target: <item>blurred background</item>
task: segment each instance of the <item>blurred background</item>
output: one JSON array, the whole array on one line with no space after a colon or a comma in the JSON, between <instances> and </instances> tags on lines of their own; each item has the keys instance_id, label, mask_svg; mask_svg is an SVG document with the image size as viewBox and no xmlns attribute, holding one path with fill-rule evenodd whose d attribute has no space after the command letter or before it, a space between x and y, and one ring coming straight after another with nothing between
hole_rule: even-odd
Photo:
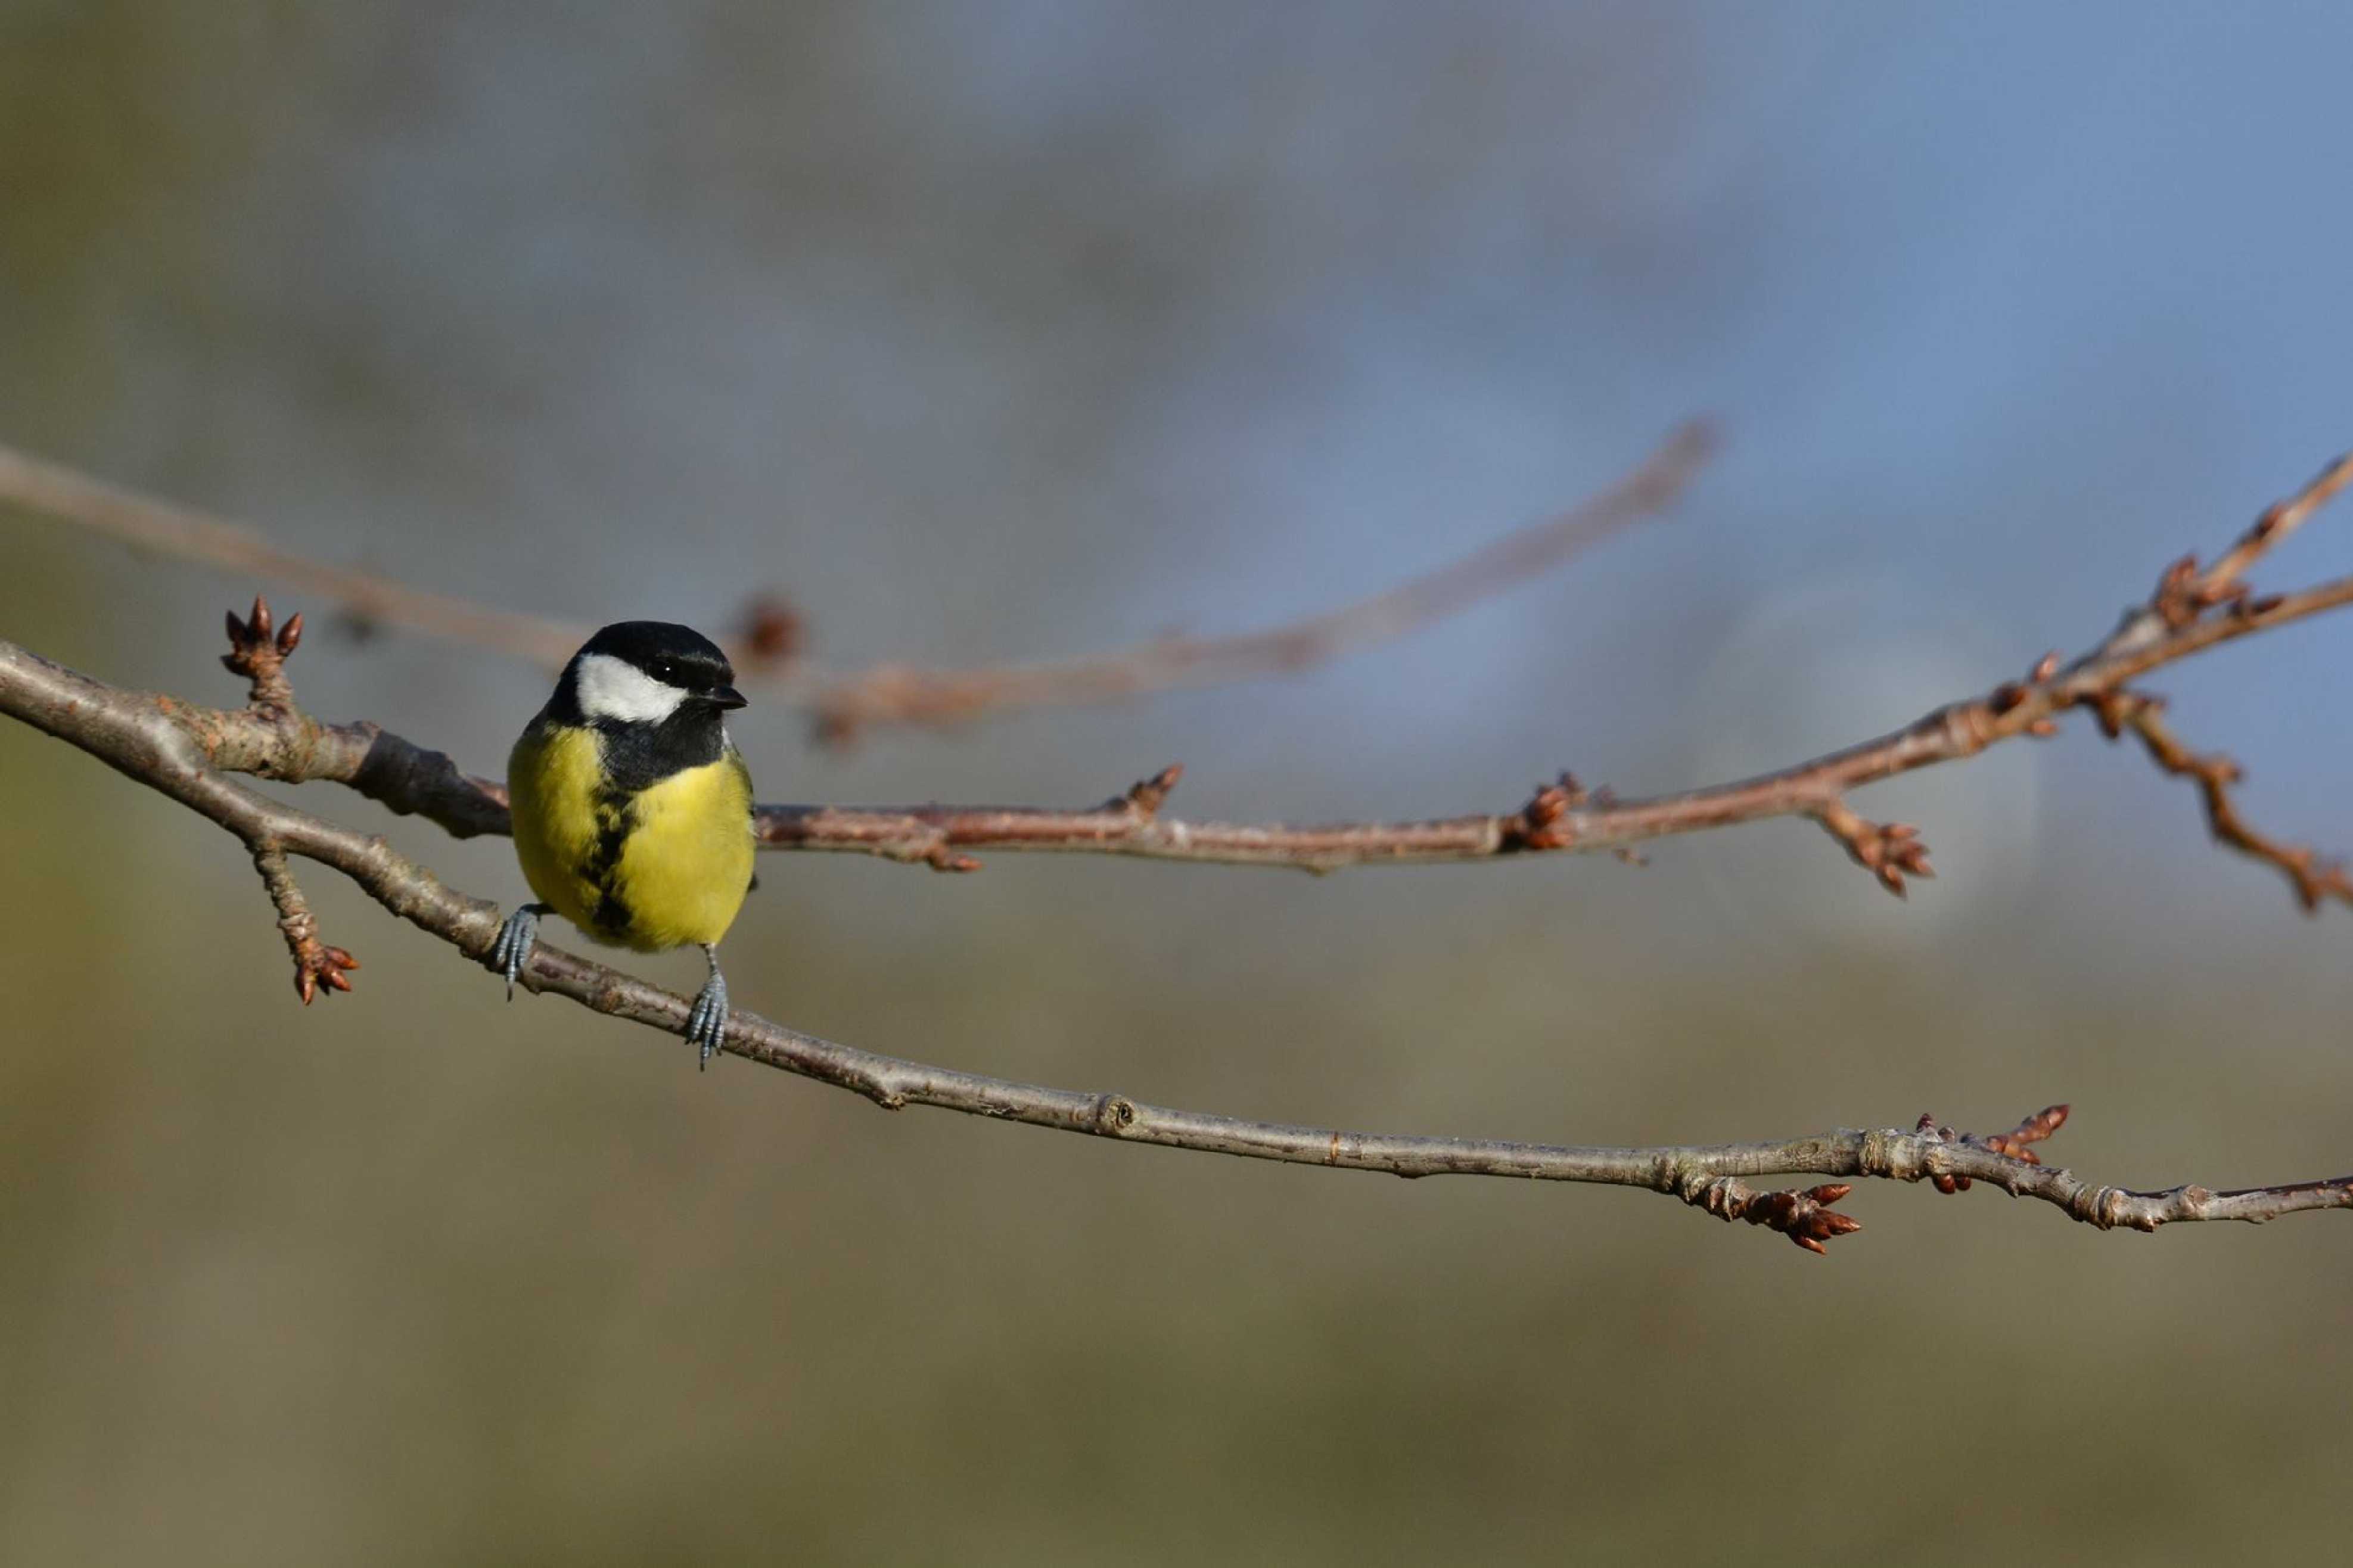
<instances>
[{"instance_id":1,"label":"blurred background","mask_svg":"<svg viewBox=\"0 0 2353 1568\"><path fill-rule=\"evenodd\" d=\"M1427 632L1292 679L820 748L773 705L734 726L767 799L1093 801L1176 759L1187 816L1331 818L1510 808L1561 766L1632 795L1691 786L1812 754L2090 643L2184 549L2211 552L2350 441L2342 202L2351 16L2335 7L1152 5L362 6L0 0L0 441L251 522L285 548L545 616L726 622L764 585L799 606L824 661L979 663L1275 624L1385 586L1611 482L1685 416L1714 416L1727 443L1672 514ZM862 1101L544 1000L519 999L313 868L326 935L362 955L355 994L301 1009L263 894L233 840L58 744L0 725L0 1561L1499 1562L1586 1555L2180 1562L2342 1549L2349 1232L2336 1219L2103 1236L2000 1195L1873 1185L1844 1205L1869 1227L1822 1260L1644 1194L1463 1180L1407 1184L1108 1144ZM1583 858L1337 877L1001 855L965 879L849 858L774 857L728 951L740 1004L842 1041L973 1069L1265 1118L1563 1142L1716 1141L1939 1118L1980 1130L2072 1100L2055 1157L2105 1182L2241 1185L2348 1170L2346 913L2301 920L2275 875L2208 847L2191 792L2082 727L1864 795L1863 811L1922 823L1942 875L1898 905L1801 823L1669 842L1643 870ZM0 634L110 679L227 701L219 615L260 586L0 510ZM2187 734L2250 763L2249 812L2275 832L2353 847L2353 616L2236 646L2161 678ZM374 718L494 773L547 672L417 637L333 633L316 605L296 685L320 715ZM459 843L323 786L301 796L503 902L522 890L504 842ZM2264 564L2274 586L2348 571L2353 520L2333 517ZM691 987L700 965L676 954L630 967Z\"/></svg>"}]
</instances>

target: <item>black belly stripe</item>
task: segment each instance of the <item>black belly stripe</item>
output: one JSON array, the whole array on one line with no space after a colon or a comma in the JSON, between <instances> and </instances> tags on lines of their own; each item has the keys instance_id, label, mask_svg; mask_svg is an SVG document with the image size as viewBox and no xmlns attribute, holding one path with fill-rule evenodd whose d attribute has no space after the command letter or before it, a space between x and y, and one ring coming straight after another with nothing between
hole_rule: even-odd
<instances>
[{"instance_id":1,"label":"black belly stripe","mask_svg":"<svg viewBox=\"0 0 2353 1568\"><path fill-rule=\"evenodd\" d=\"M598 900L591 918L599 933L617 938L626 933L634 917L619 892L617 876L623 847L634 824L634 807L630 797L617 791L601 791L595 806L599 834L584 869L598 891Z\"/></svg>"}]
</instances>

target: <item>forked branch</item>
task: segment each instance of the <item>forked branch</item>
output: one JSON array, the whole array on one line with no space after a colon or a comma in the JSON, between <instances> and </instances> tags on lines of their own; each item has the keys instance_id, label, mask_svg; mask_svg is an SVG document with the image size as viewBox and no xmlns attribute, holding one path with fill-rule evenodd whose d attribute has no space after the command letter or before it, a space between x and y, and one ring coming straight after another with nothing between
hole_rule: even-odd
<instances>
[{"instance_id":1,"label":"forked branch","mask_svg":"<svg viewBox=\"0 0 2353 1568\"><path fill-rule=\"evenodd\" d=\"M1154 1105L1122 1094L1047 1088L897 1058L821 1039L738 1010L728 1026L730 1053L851 1090L889 1110L919 1104L1130 1142L1400 1175L1481 1174L1625 1186L1668 1194L1698 1210L1775 1230L1811 1251L1861 1226L1833 1206L1852 1190L1843 1179L1790 1190L1755 1187L1749 1178L1782 1174L1931 1183L1951 1192L1978 1181L2050 1204L2074 1219L2104 1228L2221 1219L2259 1221L2306 1210L2353 1205L2353 1176L2222 1193L2192 1184L2148 1193L2094 1184L2036 1163L2030 1144L2057 1127L2065 1108L2054 1108L2008 1133L1976 1139L1923 1120L1915 1130L1844 1130L1778 1142L1641 1148L1588 1147L1374 1133L1245 1120ZM385 842L269 799L224 775L207 754L206 738L234 733L240 760L254 764L264 736L279 735L283 772L299 774L302 728L249 707L242 715L189 709L173 700L111 687L0 642L0 710L74 745L227 828L251 847L275 897L291 887L282 858L299 855L343 872L384 907L480 961L499 929L499 907L451 889ZM565 995L597 1012L682 1035L690 1008L686 999L542 942L520 976L528 989Z\"/></svg>"},{"instance_id":2,"label":"forked branch","mask_svg":"<svg viewBox=\"0 0 2353 1568\"><path fill-rule=\"evenodd\" d=\"M1931 874L1926 845L1910 824L1873 822L1848 803L1852 791L1906 772L1966 758L2003 741L2053 736L2067 715L2085 710L2114 735L2131 730L2162 768L2197 781L2218 839L2280 870L2307 909L2353 892L2337 863L2255 832L2230 795L2239 770L2229 759L2194 754L2163 726L2154 700L2131 684L2155 669L2237 638L2286 626L2353 602L2353 576L2284 594L2253 595L2242 574L2353 476L2353 460L2339 460L2290 500L2269 510L2206 572L2178 563L2108 637L2070 664L2046 654L2021 679L1942 706L1898 731L1761 775L1673 795L1624 800L1562 775L1514 810L1388 822L1228 823L1176 818L1163 809L1181 771L1173 766L1099 805L1069 809L1024 805L760 805L755 823L763 849L867 854L948 871L977 870L979 851L1113 854L1141 858L1332 870L1353 866L1482 860L1601 849L1630 856L1641 842L1783 815L1812 817L1892 892ZM504 788L372 723L323 724L257 690L254 708L234 713L185 707L184 722L219 770L347 784L400 814L421 814L460 837L508 830Z\"/></svg>"},{"instance_id":3,"label":"forked branch","mask_svg":"<svg viewBox=\"0 0 2353 1568\"><path fill-rule=\"evenodd\" d=\"M1758 776L1672 795L1630 799L1582 788L1568 775L1538 788L1519 810L1417 820L1295 826L1191 822L1128 809L1120 799L1086 810L933 805L881 808L762 806L758 822L764 847L860 852L966 870L976 850L1014 850L1112 853L1151 858L1287 866L1323 872L1354 865L1474 860L1565 851L1628 851L1641 841L1785 815L1814 818L1889 890L1902 895L1908 877L1930 877L1927 847L1913 826L1870 821L1848 804L1854 790L1924 767L1961 760L2003 742L2055 735L2067 714L2088 710L2114 734L2128 723L2161 767L2198 780L2218 839L2281 870L2308 910L2326 899L2353 901L2344 870L2306 848L2278 842L2248 829L2227 794L2239 771L2226 758L2193 757L2158 724L2157 707L2129 684L2185 657L2353 604L2353 576L2289 593L2255 595L2243 576L2265 552L2353 479L2353 456L2335 461L2300 492L2269 510L2204 572L2189 557L2175 563L2109 637L2070 663L2048 653L2018 679L1936 708L1900 730Z\"/></svg>"},{"instance_id":4,"label":"forked branch","mask_svg":"<svg viewBox=\"0 0 2353 1568\"><path fill-rule=\"evenodd\" d=\"M2263 520L2207 571L2179 563L2105 642L2063 669L2055 655L1985 697L1947 705L1902 731L1757 779L1656 800L1621 803L1562 777L1514 814L1420 824L1250 828L1172 823L1161 816L1174 767L1085 812L915 807L896 814L764 807L763 829L772 846L855 848L966 870L963 846L1073 849L1313 866L1626 847L1631 840L1790 812L1811 815L1894 891L1928 868L1915 830L1865 820L1844 803L1847 790L2019 735L2045 735L2073 709L2090 709L2112 736L2132 731L2161 767L2198 781L2218 838L2286 872L2307 907L2349 895L2343 871L2246 828L2227 795L2235 766L2193 753L2162 724L2158 704L2126 682L2202 648L2353 602L2353 578L2284 595L2253 596L2243 572L2346 481L2353 467L2342 461ZM730 1052L853 1090L889 1109L922 1104L1134 1142L1405 1175L1490 1174L1648 1188L1723 1218L1766 1226L1814 1252L1861 1226L1834 1206L1853 1191L1846 1179L1783 1190L1749 1184L1758 1175L1925 1181L1949 1194L1983 1181L2102 1228L2225 1219L2249 1221L2353 1204L2353 1176L2221 1192L2193 1184L2149 1193L2090 1183L2040 1163L2035 1147L2065 1121L2068 1108L2055 1105L2002 1133L1973 1137L1923 1117L1912 1130L1846 1130L1779 1142L1627 1149L1388 1135L1236 1119L1150 1105L1120 1094L1050 1089L934 1067L828 1042L738 1011L727 1035ZM283 668L300 640L300 616L275 632L264 604L231 618L229 666L250 683L247 707L225 711L111 687L0 641L0 710L75 745L227 828L247 845L275 903L306 1003L319 985L349 990L350 953L324 944L286 862L297 855L342 870L387 909L480 960L495 938L498 907L453 890L385 843L264 797L227 776L238 772L289 781L333 780L462 835L505 830L503 790L370 724L324 726L299 712ZM675 1034L685 1030L686 1000L542 943L522 973L524 984Z\"/></svg>"}]
</instances>

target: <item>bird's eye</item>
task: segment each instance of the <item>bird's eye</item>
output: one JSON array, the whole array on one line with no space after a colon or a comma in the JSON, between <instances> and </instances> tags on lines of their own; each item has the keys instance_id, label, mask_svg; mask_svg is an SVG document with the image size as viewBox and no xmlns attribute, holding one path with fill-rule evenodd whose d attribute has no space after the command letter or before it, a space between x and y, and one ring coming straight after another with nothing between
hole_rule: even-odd
<instances>
[{"instance_id":1,"label":"bird's eye","mask_svg":"<svg viewBox=\"0 0 2353 1568\"><path fill-rule=\"evenodd\" d=\"M667 659L659 659L653 664L652 674L659 679L668 683L675 683L678 673L678 667L674 661Z\"/></svg>"}]
</instances>

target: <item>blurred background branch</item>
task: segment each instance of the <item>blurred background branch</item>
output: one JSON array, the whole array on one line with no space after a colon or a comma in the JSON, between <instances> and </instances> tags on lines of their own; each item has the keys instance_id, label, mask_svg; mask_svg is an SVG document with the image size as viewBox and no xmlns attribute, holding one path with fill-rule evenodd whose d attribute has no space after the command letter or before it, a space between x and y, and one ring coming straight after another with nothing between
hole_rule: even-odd
<instances>
[{"instance_id":1,"label":"blurred background branch","mask_svg":"<svg viewBox=\"0 0 2353 1568\"><path fill-rule=\"evenodd\" d=\"M1438 569L1349 605L1264 631L1217 637L1169 637L1073 658L950 670L889 662L861 672L828 673L800 658L806 623L793 607L765 595L752 601L724 641L743 678L765 679L784 701L811 712L818 738L839 745L880 726L960 724L997 711L1123 700L1161 690L1224 684L1304 669L1365 646L1403 636L1556 567L1592 544L1665 509L1705 459L1713 437L1694 422L1676 429L1652 455L1613 487L1567 510L1498 539ZM128 489L0 445L0 501L121 540L141 550L293 585L331 599L345 616L553 667L561 665L594 627L555 622L403 585L379 574L324 563L271 546L252 529Z\"/></svg>"}]
</instances>

